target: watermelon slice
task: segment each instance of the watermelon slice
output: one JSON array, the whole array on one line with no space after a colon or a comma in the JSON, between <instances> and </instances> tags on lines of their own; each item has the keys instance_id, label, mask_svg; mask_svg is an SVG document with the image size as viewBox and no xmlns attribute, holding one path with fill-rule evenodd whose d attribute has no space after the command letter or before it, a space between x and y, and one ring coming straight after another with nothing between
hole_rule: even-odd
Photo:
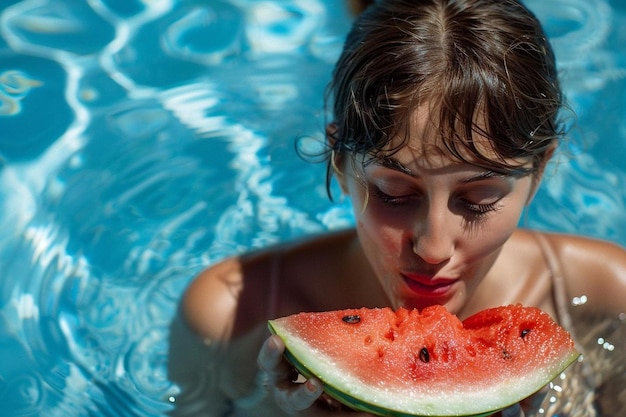
<instances>
[{"instance_id":1,"label":"watermelon slice","mask_svg":"<svg viewBox=\"0 0 626 417\"><path fill-rule=\"evenodd\" d=\"M512 305L481 311L462 322L442 306L432 306L420 311L401 308L395 312L389 308L373 309L354 309L315 313L301 313L269 321L270 331L278 335L285 342L287 358L304 377L314 376L322 380L326 393L352 408L384 416L481 416L492 414L533 394L557 376L579 356L568 333L552 320L548 314L537 308Z\"/></svg>"}]
</instances>

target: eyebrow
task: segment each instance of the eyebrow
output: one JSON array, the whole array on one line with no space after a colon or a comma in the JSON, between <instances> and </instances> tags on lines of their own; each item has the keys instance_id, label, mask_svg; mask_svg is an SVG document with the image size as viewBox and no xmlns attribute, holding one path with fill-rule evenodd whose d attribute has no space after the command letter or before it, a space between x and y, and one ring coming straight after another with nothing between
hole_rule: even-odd
<instances>
[{"instance_id":1,"label":"eyebrow","mask_svg":"<svg viewBox=\"0 0 626 417\"><path fill-rule=\"evenodd\" d=\"M486 180L494 178L510 178L514 176L494 171L488 170L472 177L462 180L461 183L466 184L483 180Z\"/></svg>"},{"instance_id":2,"label":"eyebrow","mask_svg":"<svg viewBox=\"0 0 626 417\"><path fill-rule=\"evenodd\" d=\"M398 171L403 173L412 177L417 177L411 170L395 159L388 157L383 157L381 158L376 158L375 162L383 167Z\"/></svg>"},{"instance_id":3,"label":"eyebrow","mask_svg":"<svg viewBox=\"0 0 626 417\"><path fill-rule=\"evenodd\" d=\"M396 159L389 157L384 157L380 158L376 158L376 163L384 167L403 173L412 177L417 178L418 176ZM518 175L505 173L489 170L487 170L474 176L461 180L460 183L465 184L496 178L514 178Z\"/></svg>"}]
</instances>

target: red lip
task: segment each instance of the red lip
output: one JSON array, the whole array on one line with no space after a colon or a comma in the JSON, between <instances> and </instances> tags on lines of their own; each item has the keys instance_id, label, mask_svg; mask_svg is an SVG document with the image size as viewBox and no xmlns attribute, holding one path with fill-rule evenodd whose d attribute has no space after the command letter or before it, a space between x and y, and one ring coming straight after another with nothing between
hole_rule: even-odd
<instances>
[{"instance_id":1,"label":"red lip","mask_svg":"<svg viewBox=\"0 0 626 417\"><path fill-rule=\"evenodd\" d=\"M416 274L401 274L405 282L412 291L426 297L440 297L445 295L451 291L453 286L458 280L449 278L434 278L426 275Z\"/></svg>"}]
</instances>

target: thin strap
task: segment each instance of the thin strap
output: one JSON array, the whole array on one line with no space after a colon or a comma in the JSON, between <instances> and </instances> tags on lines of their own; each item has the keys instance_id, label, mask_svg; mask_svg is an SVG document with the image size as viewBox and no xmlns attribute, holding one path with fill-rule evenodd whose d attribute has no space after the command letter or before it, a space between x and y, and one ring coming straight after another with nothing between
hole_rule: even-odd
<instances>
[{"instance_id":1,"label":"thin strap","mask_svg":"<svg viewBox=\"0 0 626 417\"><path fill-rule=\"evenodd\" d=\"M552 245L544 235L538 232L533 232L532 234L541 248L543 256L549 268L553 286L552 294L555 302L557 317L561 325L569 332L573 335L573 326L571 317L568 310L568 306L569 302L565 287L564 279L559 259Z\"/></svg>"}]
</instances>

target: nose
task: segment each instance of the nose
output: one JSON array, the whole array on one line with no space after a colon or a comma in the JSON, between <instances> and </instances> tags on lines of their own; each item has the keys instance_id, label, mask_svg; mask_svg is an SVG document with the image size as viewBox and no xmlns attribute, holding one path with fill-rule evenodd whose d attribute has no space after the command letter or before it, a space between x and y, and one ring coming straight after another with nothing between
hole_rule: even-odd
<instances>
[{"instance_id":1,"label":"nose","mask_svg":"<svg viewBox=\"0 0 626 417\"><path fill-rule=\"evenodd\" d=\"M433 265L438 265L447 261L453 256L455 248L455 221L454 216L445 209L437 209L433 207L417 220L413 233L413 249L414 253L427 263Z\"/></svg>"}]
</instances>

